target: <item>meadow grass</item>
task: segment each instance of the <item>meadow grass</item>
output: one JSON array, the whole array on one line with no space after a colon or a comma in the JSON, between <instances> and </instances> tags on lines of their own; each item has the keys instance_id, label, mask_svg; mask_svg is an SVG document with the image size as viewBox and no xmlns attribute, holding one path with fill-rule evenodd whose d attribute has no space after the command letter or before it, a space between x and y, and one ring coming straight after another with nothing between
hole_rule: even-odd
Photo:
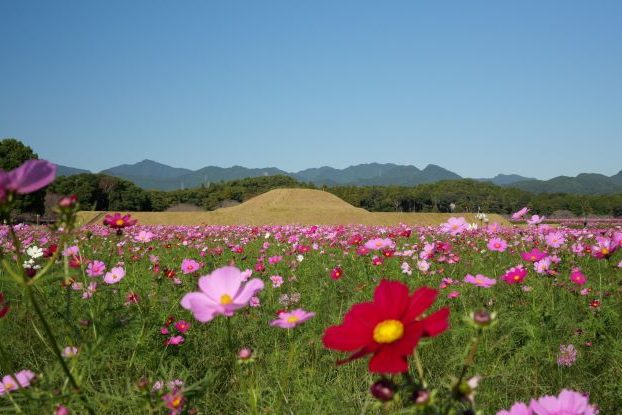
<instances>
[{"instance_id":1,"label":"meadow grass","mask_svg":"<svg viewBox=\"0 0 622 415\"><path fill-rule=\"evenodd\" d=\"M480 252L485 246L485 236L453 238L454 251L462 258L457 264L433 263L434 274L419 272L414 264L411 277L401 272L402 257L387 258L381 266L372 266L369 255L361 256L348 249L326 243L307 253L299 263L289 243L249 232L220 232L207 237L200 228L153 228L162 238L147 244L133 243L128 235L100 237L83 230L75 241L84 258L103 260L109 268L123 260L127 276L115 286L85 275L83 269L69 269L70 276L79 282L99 281L94 298L83 300L80 292L60 285L64 277L63 264L57 264L51 277L35 291L61 346L79 346L79 354L67 362L97 414L139 414L164 412L161 403L149 393L154 381L184 380L188 407L205 414L340 414L383 413L367 390L376 377L368 374L366 358L338 367L334 362L345 355L324 349L321 340L325 328L339 323L352 304L371 300L374 289L381 278L405 282L412 289L422 286L438 287L443 276L460 280L468 273L497 277L518 262L516 253L525 247L517 245L512 253ZM475 395L478 410L490 415L520 399L524 401L545 394L557 394L562 387L589 392L591 401L599 405L603 414L622 414L622 307L619 269L588 256L576 257L567 250L560 250L559 276L539 276L531 270L525 282L530 291L500 281L490 289L464 284L443 288L432 310L448 305L451 310L451 329L438 337L422 341L418 348L428 384L435 386L450 385L452 375L457 377L474 330L463 320L474 310L484 307L497 313L497 324L483 334L474 367L467 374L483 377ZM40 322L19 289L5 273L0 273L0 285L13 309L1 322L4 373L28 368L40 375L36 386L11 395L14 402L0 396L1 412L51 413L57 404L65 404L76 413L86 413L52 354ZM241 269L252 268L260 256L283 255L284 259L260 274L267 286L260 293L261 307L242 309L229 319L221 316L203 325L178 305L184 293L196 290L197 277L232 262ZM283 330L268 325L285 306L278 302L281 294L300 293L300 303L290 306L316 312L316 316L293 330ZM160 329L169 315L192 323L180 346L164 346ZM583 297L568 279L570 264L580 266L589 279L590 294ZM561 344L574 344L578 350L577 362L571 367L559 367L556 359ZM149 255L158 255L160 267L177 270L181 286L153 270ZM200 273L182 275L179 269L182 258L193 258L204 263ZM246 345L257 353L254 363L237 364L236 352ZM247 238L243 253L232 253L226 246ZM406 247L419 242L416 231L410 238L399 238L398 246ZM274 289L267 276L282 275L286 283ZM345 272L340 280L332 280L328 274L337 265ZM123 305L130 290L140 296L137 304ZM233 347L228 345L227 324L231 324ZM198 246L210 247L208 255L200 257ZM447 299L449 290L460 291L459 298ZM149 380L146 392L136 385L143 379ZM215 246L225 248L221 255L210 253ZM597 308L589 305L596 298L601 302ZM265 241L272 245L260 254Z\"/></svg>"}]
</instances>

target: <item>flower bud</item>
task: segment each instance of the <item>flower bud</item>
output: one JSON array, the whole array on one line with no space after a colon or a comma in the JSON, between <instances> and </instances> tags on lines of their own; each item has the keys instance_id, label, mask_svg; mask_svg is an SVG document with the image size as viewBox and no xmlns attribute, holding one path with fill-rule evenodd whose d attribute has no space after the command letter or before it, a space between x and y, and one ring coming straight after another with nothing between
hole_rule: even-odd
<instances>
[{"instance_id":1,"label":"flower bud","mask_svg":"<svg viewBox=\"0 0 622 415\"><path fill-rule=\"evenodd\" d=\"M370 391L373 396L380 401L385 402L392 400L395 394L396 385L388 379L382 379L377 381L371 386Z\"/></svg>"}]
</instances>

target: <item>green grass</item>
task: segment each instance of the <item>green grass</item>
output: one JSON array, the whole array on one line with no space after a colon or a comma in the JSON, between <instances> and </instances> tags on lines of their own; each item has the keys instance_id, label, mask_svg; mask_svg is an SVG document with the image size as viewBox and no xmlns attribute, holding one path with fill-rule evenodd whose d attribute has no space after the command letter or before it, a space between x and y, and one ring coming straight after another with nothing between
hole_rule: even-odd
<instances>
[{"instance_id":1,"label":"green grass","mask_svg":"<svg viewBox=\"0 0 622 415\"><path fill-rule=\"evenodd\" d=\"M344 355L323 349L320 338L328 326L339 323L351 304L369 300L380 277L403 281L413 288L425 285L437 287L442 276L414 273L410 278L400 272L401 258L390 258L380 268L355 255L344 256L338 248L321 254L311 251L294 271L287 267L292 256L267 270L266 277L277 273L287 279L282 287L273 289L267 277L259 308L245 308L230 319L236 351L241 346L253 347L257 355L253 364L237 365L227 343L226 318L219 317L207 324L200 324L178 305L183 294L196 288L196 276L181 276L184 285L176 286L166 279L157 279L149 269L148 254L134 261L125 253L127 277L114 287L101 284L92 300L83 301L78 292L61 287L62 265L36 294L43 304L60 344L80 346L80 354L68 362L98 414L149 414L144 393L135 386L141 378L166 380L183 379L187 385L201 381L199 389L191 393L188 405L205 414L338 414L380 413L367 389L376 377L367 373L365 358L337 368L334 361ZM451 308L451 329L439 337L425 341L418 348L424 365L426 380L433 386L449 385L452 375L457 375L473 330L462 319L472 311L485 305L498 314L498 324L484 334L471 375L483 376L475 399L482 414L493 414L515 402L568 388L590 392L591 401L599 404L604 415L622 413L622 304L620 292L620 272L590 258L583 258L581 264L595 291L610 292L598 310L587 305L599 293L584 297L568 289L567 268L558 278L529 275L526 281L533 291L527 292L499 281L492 289L460 285L461 297L449 300L444 289L433 309L448 304ZM13 397L25 413L50 413L58 402L66 404L77 413L85 413L75 393L69 388L32 308L6 274L0 274L0 291L4 291L14 309L0 323L6 365L12 370L29 368L42 375L36 387ZM444 276L462 279L466 273L496 276L517 262L507 254L475 254L463 250L461 263L444 266ZM300 307L317 313L316 317L289 332L267 325L281 306L277 301L280 293L301 293ZM169 314L193 323L182 346L165 348L159 329ZM244 255L228 254L205 258L207 271L228 263L232 258L241 269L253 266L263 239L258 239L247 245ZM78 244L86 258L105 259L109 267L118 260L113 242L98 238ZM178 269L182 258L197 257L196 252L175 244L170 249L160 243L152 253L160 256L161 266ZM574 344L580 352L575 366L558 368L556 357L560 344ZM340 264L346 274L339 282L329 279L329 269ZM139 294L140 303L127 307L123 305L125 294L131 290ZM0 412L12 412L15 408L6 397L0 398ZM266 256L282 254L283 245L273 243ZM90 281L81 272L73 270L72 275L77 281ZM80 324L79 320L91 320L89 325ZM565 288L555 286L563 280Z\"/></svg>"}]
</instances>

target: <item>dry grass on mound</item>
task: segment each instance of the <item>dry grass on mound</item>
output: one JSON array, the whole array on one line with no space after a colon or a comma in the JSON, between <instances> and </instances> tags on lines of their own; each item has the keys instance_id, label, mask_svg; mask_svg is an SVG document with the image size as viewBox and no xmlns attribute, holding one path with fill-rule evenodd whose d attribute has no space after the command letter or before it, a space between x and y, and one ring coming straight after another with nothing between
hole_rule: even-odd
<instances>
[{"instance_id":1,"label":"dry grass on mound","mask_svg":"<svg viewBox=\"0 0 622 415\"><path fill-rule=\"evenodd\" d=\"M409 213L369 212L351 205L334 195L324 191L307 189L276 189L251 199L239 205L213 211L195 212L136 212L131 214L143 225L197 225L201 224L218 225L309 224L338 224L395 225L402 223L413 225L435 225L445 222L450 216L463 216L470 222L477 222L473 213ZM79 212L80 225L102 222L105 212ZM489 214L490 222L509 224L502 216Z\"/></svg>"}]
</instances>

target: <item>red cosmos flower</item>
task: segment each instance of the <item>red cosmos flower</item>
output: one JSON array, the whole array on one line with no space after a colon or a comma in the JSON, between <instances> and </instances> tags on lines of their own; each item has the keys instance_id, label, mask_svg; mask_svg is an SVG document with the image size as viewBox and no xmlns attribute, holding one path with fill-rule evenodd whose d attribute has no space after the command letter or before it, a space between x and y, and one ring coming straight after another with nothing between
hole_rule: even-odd
<instances>
[{"instance_id":1,"label":"red cosmos flower","mask_svg":"<svg viewBox=\"0 0 622 415\"><path fill-rule=\"evenodd\" d=\"M330 276L333 280L337 280L341 278L343 274L343 271L341 267L336 267L331 270L331 272Z\"/></svg>"},{"instance_id":2,"label":"red cosmos flower","mask_svg":"<svg viewBox=\"0 0 622 415\"><path fill-rule=\"evenodd\" d=\"M411 355L422 337L436 336L448 329L449 308L444 308L422 319L422 314L432 305L438 294L437 290L426 287L419 288L410 296L407 285L394 281L382 280L375 290L373 302L366 302L353 305L344 318L343 324L330 327L325 331L323 339L324 346L329 349L354 352L351 356L337 363L343 364L371 353L374 354L369 363L369 371L376 373L402 373L408 370L407 357Z\"/></svg>"},{"instance_id":3,"label":"red cosmos flower","mask_svg":"<svg viewBox=\"0 0 622 415\"><path fill-rule=\"evenodd\" d=\"M109 214L105 216L103 223L106 226L108 226L113 229L120 229L132 226L136 224L137 220L135 219L131 219L131 215L127 214L123 216L118 212L113 215Z\"/></svg>"}]
</instances>

